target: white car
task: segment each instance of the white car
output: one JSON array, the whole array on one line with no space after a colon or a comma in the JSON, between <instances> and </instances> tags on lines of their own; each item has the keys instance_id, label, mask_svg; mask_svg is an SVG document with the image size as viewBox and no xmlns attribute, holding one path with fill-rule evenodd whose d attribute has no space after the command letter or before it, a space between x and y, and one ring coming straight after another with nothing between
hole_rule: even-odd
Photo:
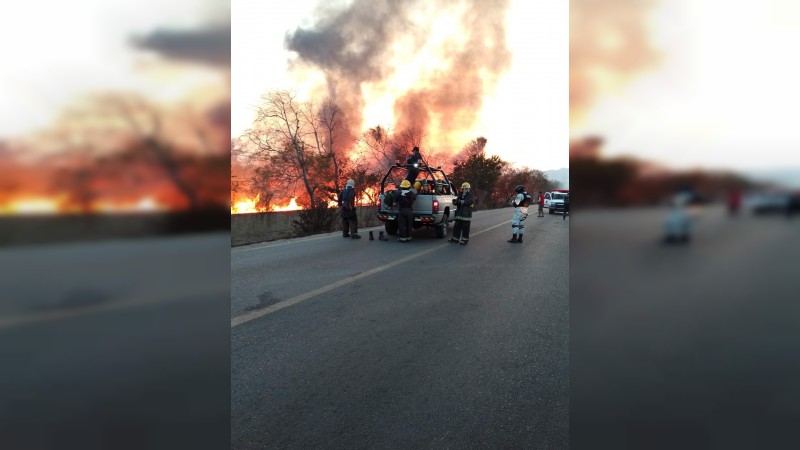
<instances>
[{"instance_id":1,"label":"white car","mask_svg":"<svg viewBox=\"0 0 800 450\"><path fill-rule=\"evenodd\" d=\"M766 214L786 211L791 199L789 193L779 192L766 192L750 195L744 201L745 207L750 208L754 214Z\"/></svg>"}]
</instances>

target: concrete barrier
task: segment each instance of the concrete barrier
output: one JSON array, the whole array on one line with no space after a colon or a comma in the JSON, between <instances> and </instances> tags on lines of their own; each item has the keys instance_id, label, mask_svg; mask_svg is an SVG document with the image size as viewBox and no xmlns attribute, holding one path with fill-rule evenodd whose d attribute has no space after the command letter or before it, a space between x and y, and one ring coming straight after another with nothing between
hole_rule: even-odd
<instances>
[{"instance_id":1,"label":"concrete barrier","mask_svg":"<svg viewBox=\"0 0 800 450\"><path fill-rule=\"evenodd\" d=\"M164 213L94 214L80 214L49 216L0 216L0 246L46 244L74 242L87 242L111 239L122 239L190 233L228 231L227 209L216 210Z\"/></svg>"},{"instance_id":2,"label":"concrete barrier","mask_svg":"<svg viewBox=\"0 0 800 450\"><path fill-rule=\"evenodd\" d=\"M299 217L299 211L283 211L275 212L236 214L231 215L231 246L238 246L288 238L297 237L290 223ZM376 226L382 223L375 217L376 207L370 206L357 208L359 228ZM337 213L335 230L341 230L341 222Z\"/></svg>"}]
</instances>

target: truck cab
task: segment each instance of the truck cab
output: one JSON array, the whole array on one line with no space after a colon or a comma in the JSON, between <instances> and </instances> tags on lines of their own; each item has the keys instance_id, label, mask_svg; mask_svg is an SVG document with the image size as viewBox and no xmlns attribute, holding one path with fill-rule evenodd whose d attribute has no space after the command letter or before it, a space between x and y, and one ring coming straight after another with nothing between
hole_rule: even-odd
<instances>
[{"instance_id":1,"label":"truck cab","mask_svg":"<svg viewBox=\"0 0 800 450\"><path fill-rule=\"evenodd\" d=\"M435 227L437 238L443 238L447 235L449 222L454 221L455 209L453 202L457 195L454 187L440 167L430 167L424 164L402 164L398 162L389 169L381 182L377 218L383 222L387 234L396 236L398 229L397 217L399 213L397 202L387 204L387 194L399 188L400 184L405 178L410 168L415 168L419 170L416 180L410 182L413 188L415 182L419 182L421 186L412 207L414 220L413 225L414 230L423 227Z\"/></svg>"},{"instance_id":2,"label":"truck cab","mask_svg":"<svg viewBox=\"0 0 800 450\"><path fill-rule=\"evenodd\" d=\"M553 190L544 194L544 208L547 208L549 214L553 214L555 212L563 212L564 208L564 198L569 194L569 190Z\"/></svg>"}]
</instances>

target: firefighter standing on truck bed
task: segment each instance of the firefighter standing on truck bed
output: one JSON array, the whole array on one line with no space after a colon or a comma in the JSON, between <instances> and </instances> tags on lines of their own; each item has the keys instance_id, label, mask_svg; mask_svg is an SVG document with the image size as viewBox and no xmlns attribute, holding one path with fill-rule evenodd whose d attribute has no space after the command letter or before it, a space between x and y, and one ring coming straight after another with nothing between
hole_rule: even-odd
<instances>
[{"instance_id":1,"label":"firefighter standing on truck bed","mask_svg":"<svg viewBox=\"0 0 800 450\"><path fill-rule=\"evenodd\" d=\"M406 160L406 164L410 165L407 170L407 174L405 179L409 181L409 183L413 183L416 179L420 172L419 167L420 164L424 163L424 160L421 155L419 148L415 146L412 151L412 155Z\"/></svg>"},{"instance_id":2,"label":"firefighter standing on truck bed","mask_svg":"<svg viewBox=\"0 0 800 450\"><path fill-rule=\"evenodd\" d=\"M453 204L457 206L455 214L455 222L452 236L448 242L458 243L465 246L469 240L469 236L472 213L472 209L474 206L474 197L470 191L471 187L468 182L464 182L461 187L461 191L457 198L453 200Z\"/></svg>"}]
</instances>

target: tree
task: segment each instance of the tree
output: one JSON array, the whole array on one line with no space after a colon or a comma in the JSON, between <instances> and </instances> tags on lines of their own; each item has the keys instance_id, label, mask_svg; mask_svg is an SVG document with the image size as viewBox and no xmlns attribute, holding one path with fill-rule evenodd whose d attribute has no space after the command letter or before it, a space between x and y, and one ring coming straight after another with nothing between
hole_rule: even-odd
<instances>
[{"instance_id":1,"label":"tree","mask_svg":"<svg viewBox=\"0 0 800 450\"><path fill-rule=\"evenodd\" d=\"M268 212L275 196L275 192L270 183L272 176L270 170L266 167L256 167L253 171L247 191L251 196L258 199L255 205L258 210L263 209Z\"/></svg>"},{"instance_id":2,"label":"tree","mask_svg":"<svg viewBox=\"0 0 800 450\"><path fill-rule=\"evenodd\" d=\"M344 127L345 118L342 109L331 99L326 99L318 110L310 102L306 109L306 120L313 131L314 139L320 157L319 161L321 174L327 175L327 180L332 180L332 184L322 184L323 188L327 193L328 200L335 200L342 187L341 173L347 161L342 152L335 144L343 140L346 131Z\"/></svg>"},{"instance_id":3,"label":"tree","mask_svg":"<svg viewBox=\"0 0 800 450\"><path fill-rule=\"evenodd\" d=\"M476 198L476 208L484 208L488 206L496 188L497 183L504 169L509 165L496 154L488 158L485 154L486 138L480 137L469 142L459 154L466 159L454 161L453 180L458 187L465 181L470 183L473 194Z\"/></svg>"},{"instance_id":4,"label":"tree","mask_svg":"<svg viewBox=\"0 0 800 450\"><path fill-rule=\"evenodd\" d=\"M370 161L369 168L372 172L381 173L385 173L398 160L405 160L406 156L401 150L400 146L396 144L390 130L379 125L364 132L359 140L359 146L363 149L360 153L366 158L358 158L362 161L365 160Z\"/></svg>"},{"instance_id":5,"label":"tree","mask_svg":"<svg viewBox=\"0 0 800 450\"><path fill-rule=\"evenodd\" d=\"M245 132L243 138L249 146L248 156L251 160L271 166L272 180L286 191L292 194L301 185L307 197L297 202L307 207L315 207L317 203L319 189L314 182L314 172L316 164L316 156L313 151L314 146L307 143L307 137L315 131L309 128L309 124L301 103L296 100L295 95L287 91L273 91L262 96L263 104L257 107L254 126Z\"/></svg>"},{"instance_id":6,"label":"tree","mask_svg":"<svg viewBox=\"0 0 800 450\"><path fill-rule=\"evenodd\" d=\"M181 174L182 166L175 154L175 149L168 139L164 129L164 115L155 105L137 97L113 96L106 96L105 101L120 114L130 128L150 151L173 184L186 197L190 209L196 209L200 206L195 190Z\"/></svg>"},{"instance_id":7,"label":"tree","mask_svg":"<svg viewBox=\"0 0 800 450\"><path fill-rule=\"evenodd\" d=\"M558 183L548 178L542 171L525 167L521 168L507 167L503 172L497 185L497 189L491 201L493 207L499 207L508 206L511 200L516 196L515 187L521 185L525 187L526 191L532 195L540 191L545 192L550 191L557 188Z\"/></svg>"}]
</instances>

